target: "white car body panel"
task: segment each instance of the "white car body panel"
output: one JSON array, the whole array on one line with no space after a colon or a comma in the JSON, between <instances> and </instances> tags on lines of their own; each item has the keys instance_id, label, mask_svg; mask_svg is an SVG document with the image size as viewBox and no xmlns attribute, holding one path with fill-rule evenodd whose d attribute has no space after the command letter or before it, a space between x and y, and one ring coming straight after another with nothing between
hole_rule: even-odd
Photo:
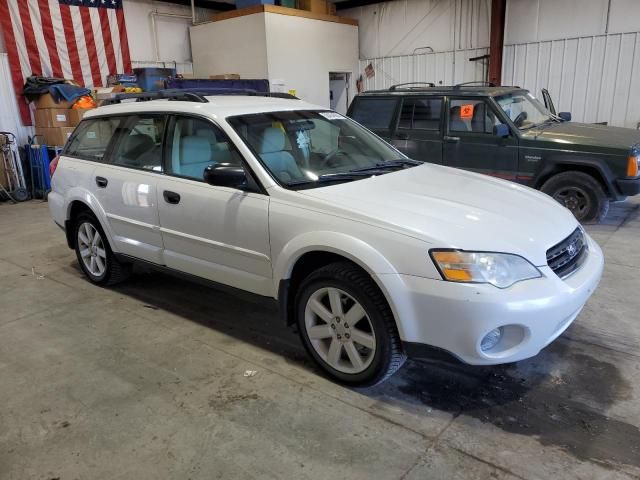
<instances>
[{"instance_id":1,"label":"white car body panel","mask_svg":"<svg viewBox=\"0 0 640 480\"><path fill-rule=\"evenodd\" d=\"M295 192L281 187L225 120L230 116L273 111L325 109L296 100L272 98L221 96L204 103L159 100L102 107L84 116L153 112L185 113L207 117L224 131L235 144L266 193L249 193L150 171L142 171L62 156L53 179L49 203L54 221L64 227L73 201L82 201L96 214L114 251L265 296L278 298L281 281L289 278L296 262L306 253L320 251L338 254L365 268L383 292L393 312L402 341L443 348L469 364L491 364L515 361L535 355L571 324L597 286L603 270L603 255L597 244L585 234L589 248L587 260L569 277L561 280L547 265L546 250L568 237L579 226L570 212L547 196L529 188L477 174L429 164L361 180ZM433 247L518 254L539 268L543 276L501 289L488 284L445 282L428 254ZM480 340L492 328L515 325L527 334L515 347L495 355L481 352ZM165 189L181 194L179 205L168 204L162 199ZM106 189L96 188L95 176L104 176L110 181Z\"/></svg>"}]
</instances>

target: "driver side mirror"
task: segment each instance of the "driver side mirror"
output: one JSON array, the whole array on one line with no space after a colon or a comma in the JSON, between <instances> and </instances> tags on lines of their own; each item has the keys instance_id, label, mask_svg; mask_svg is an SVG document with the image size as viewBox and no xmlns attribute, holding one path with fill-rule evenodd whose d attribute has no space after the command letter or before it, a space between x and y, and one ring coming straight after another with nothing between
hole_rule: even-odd
<instances>
[{"instance_id":1,"label":"driver side mirror","mask_svg":"<svg viewBox=\"0 0 640 480\"><path fill-rule=\"evenodd\" d=\"M493 134L497 136L498 137L504 138L509 136L510 134L510 130L508 126L504 124L498 124L493 127Z\"/></svg>"},{"instance_id":2,"label":"driver side mirror","mask_svg":"<svg viewBox=\"0 0 640 480\"><path fill-rule=\"evenodd\" d=\"M560 112L559 111L558 116L561 120L568 122L571 121L572 117L571 113L569 112Z\"/></svg>"},{"instance_id":3,"label":"driver side mirror","mask_svg":"<svg viewBox=\"0 0 640 480\"><path fill-rule=\"evenodd\" d=\"M209 184L215 186L220 186L241 189L247 185L247 179L245 171L241 166L234 165L227 163L221 163L214 165L210 165L205 168L203 176L204 180Z\"/></svg>"}]
</instances>

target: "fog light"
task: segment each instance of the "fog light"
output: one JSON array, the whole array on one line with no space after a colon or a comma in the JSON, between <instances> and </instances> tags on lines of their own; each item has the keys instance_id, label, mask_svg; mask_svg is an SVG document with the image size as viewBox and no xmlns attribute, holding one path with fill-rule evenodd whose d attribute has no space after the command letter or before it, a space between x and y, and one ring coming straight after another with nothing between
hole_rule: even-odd
<instances>
[{"instance_id":1,"label":"fog light","mask_svg":"<svg viewBox=\"0 0 640 480\"><path fill-rule=\"evenodd\" d=\"M490 350L496 346L502 337L503 333L503 327L499 327L491 331L482 339L481 344L481 350L486 351Z\"/></svg>"}]
</instances>

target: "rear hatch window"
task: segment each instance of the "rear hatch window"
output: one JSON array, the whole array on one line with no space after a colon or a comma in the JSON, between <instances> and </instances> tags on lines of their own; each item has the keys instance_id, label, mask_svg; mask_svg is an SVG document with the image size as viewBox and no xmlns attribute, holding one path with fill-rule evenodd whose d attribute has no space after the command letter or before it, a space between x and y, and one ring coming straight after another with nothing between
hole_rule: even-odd
<instances>
[{"instance_id":1,"label":"rear hatch window","mask_svg":"<svg viewBox=\"0 0 640 480\"><path fill-rule=\"evenodd\" d=\"M379 130L389 129L395 113L398 100L394 98L358 97L354 101L349 116L354 120L370 129Z\"/></svg>"}]
</instances>

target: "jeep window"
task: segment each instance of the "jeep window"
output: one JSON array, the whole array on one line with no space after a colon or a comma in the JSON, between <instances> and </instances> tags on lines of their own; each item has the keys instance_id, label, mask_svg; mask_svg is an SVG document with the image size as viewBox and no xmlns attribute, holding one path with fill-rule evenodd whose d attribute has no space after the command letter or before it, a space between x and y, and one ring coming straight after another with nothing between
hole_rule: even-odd
<instances>
[{"instance_id":1,"label":"jeep window","mask_svg":"<svg viewBox=\"0 0 640 480\"><path fill-rule=\"evenodd\" d=\"M420 163L409 160L398 151L350 119L336 113L327 111L286 111L236 116L227 119L229 123L275 178L284 186L293 187L312 188L318 186L326 180L337 181L346 181L355 180L376 174L383 174L391 171Z\"/></svg>"},{"instance_id":2,"label":"jeep window","mask_svg":"<svg viewBox=\"0 0 640 480\"><path fill-rule=\"evenodd\" d=\"M485 100L465 99L452 99L450 102L449 115L449 130L456 132L467 132L471 133L492 134L494 126L501 123L491 108Z\"/></svg>"},{"instance_id":3,"label":"jeep window","mask_svg":"<svg viewBox=\"0 0 640 480\"><path fill-rule=\"evenodd\" d=\"M165 115L146 115L142 114L128 117L112 157L112 163L123 166L162 172L162 144L165 125Z\"/></svg>"},{"instance_id":4,"label":"jeep window","mask_svg":"<svg viewBox=\"0 0 640 480\"><path fill-rule=\"evenodd\" d=\"M65 150L64 154L92 160L102 160L109 144L117 128L121 121L121 118L113 117L108 118L88 119L82 121Z\"/></svg>"},{"instance_id":5,"label":"jeep window","mask_svg":"<svg viewBox=\"0 0 640 480\"><path fill-rule=\"evenodd\" d=\"M403 100L398 127L400 129L433 130L439 130L442 105L442 98L414 98L408 97Z\"/></svg>"},{"instance_id":6,"label":"jeep window","mask_svg":"<svg viewBox=\"0 0 640 480\"><path fill-rule=\"evenodd\" d=\"M541 102L528 92L517 92L495 97L497 102L502 109L509 117L517 128L523 130L541 125L555 119L552 115L544 106Z\"/></svg>"},{"instance_id":7,"label":"jeep window","mask_svg":"<svg viewBox=\"0 0 640 480\"><path fill-rule=\"evenodd\" d=\"M371 129L380 129L384 130L389 128L394 115L397 103L397 98L358 97L355 101L350 116L357 122Z\"/></svg>"}]
</instances>

